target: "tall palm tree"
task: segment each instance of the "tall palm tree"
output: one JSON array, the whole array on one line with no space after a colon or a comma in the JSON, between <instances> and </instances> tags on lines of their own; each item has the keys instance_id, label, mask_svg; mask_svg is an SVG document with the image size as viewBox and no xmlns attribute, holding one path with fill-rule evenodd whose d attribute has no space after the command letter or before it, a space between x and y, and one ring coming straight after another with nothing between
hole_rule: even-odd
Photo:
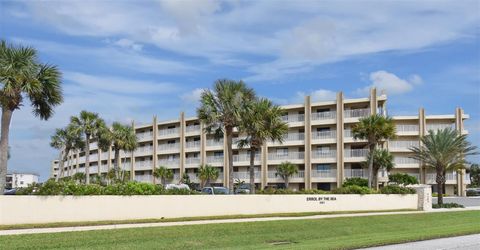
<instances>
[{"instance_id":1,"label":"tall palm tree","mask_svg":"<svg viewBox=\"0 0 480 250\"><path fill-rule=\"evenodd\" d=\"M210 186L210 182L213 180L216 180L219 176L219 170L216 168L209 165L201 165L199 169L198 176L201 181L201 186Z\"/></svg>"},{"instance_id":2,"label":"tall palm tree","mask_svg":"<svg viewBox=\"0 0 480 250\"><path fill-rule=\"evenodd\" d=\"M379 170L383 170L390 171L394 166L394 158L392 154L386 149L375 149L374 151L370 152L369 153L367 157L367 162L373 161L372 162L374 163L372 168L373 174L373 186L378 189L378 174ZM373 160L369 159L373 157Z\"/></svg>"},{"instance_id":3,"label":"tall palm tree","mask_svg":"<svg viewBox=\"0 0 480 250\"><path fill-rule=\"evenodd\" d=\"M153 176L156 178L160 178L161 180L161 184L165 186L167 180L171 180L173 178L174 174L172 170L162 166L154 169Z\"/></svg>"},{"instance_id":4,"label":"tall palm tree","mask_svg":"<svg viewBox=\"0 0 480 250\"><path fill-rule=\"evenodd\" d=\"M298 173L298 166L287 161L288 162L283 162L278 166L275 174L276 176L280 176L284 181L285 185L285 188L288 189L289 184L289 180L291 176Z\"/></svg>"},{"instance_id":5,"label":"tall palm tree","mask_svg":"<svg viewBox=\"0 0 480 250\"><path fill-rule=\"evenodd\" d=\"M84 147L84 143L79 132L70 125L63 129L57 129L55 133L51 138L51 142L50 145L54 148L58 149L60 151L59 164L59 173L57 174L56 181L63 177L64 167L64 162L67 161L68 166L68 157L70 152L75 149Z\"/></svg>"},{"instance_id":6,"label":"tall palm tree","mask_svg":"<svg viewBox=\"0 0 480 250\"><path fill-rule=\"evenodd\" d=\"M54 114L54 107L62 103L63 101L61 85L61 74L56 66L41 63L38 59L37 52L34 48L21 46L8 45L3 39L0 43L0 95L1 117L0 152L0 194L3 194L6 179L8 155L9 133L10 125L13 113L16 109L20 109L24 104L24 99L29 98L33 110L33 114L43 120L49 119Z\"/></svg>"},{"instance_id":7,"label":"tall palm tree","mask_svg":"<svg viewBox=\"0 0 480 250\"><path fill-rule=\"evenodd\" d=\"M115 175L118 180L120 177L120 151L130 152L136 149L138 144L138 141L133 127L128 125L124 125L118 122L113 122L111 129L105 128L100 130L98 134L99 139L98 142L99 147L104 151L107 151L111 146L114 153L114 165Z\"/></svg>"},{"instance_id":8,"label":"tall palm tree","mask_svg":"<svg viewBox=\"0 0 480 250\"><path fill-rule=\"evenodd\" d=\"M284 136L288 131L288 125L281 120L282 110L279 106L273 104L270 100L263 98L252 101L242 113L242 119L239 128L240 132L247 135L246 138L238 141L238 146L241 148L249 146L250 150L250 164L249 168L250 182L250 193L255 194L255 179L254 164L256 152L261 149L262 146L267 140L283 142Z\"/></svg>"},{"instance_id":9,"label":"tall palm tree","mask_svg":"<svg viewBox=\"0 0 480 250\"><path fill-rule=\"evenodd\" d=\"M90 112L83 110L78 117L75 116L71 117L71 123L75 130L84 135L85 139L85 169L86 183L89 184L90 182L90 175L89 171L90 161L89 156L90 158L90 142L94 139L98 140L98 136L99 132L103 131L105 127L105 123L103 119L99 117L97 113Z\"/></svg>"},{"instance_id":10,"label":"tall palm tree","mask_svg":"<svg viewBox=\"0 0 480 250\"><path fill-rule=\"evenodd\" d=\"M237 81L222 79L215 82L213 90L204 90L201 96L201 105L197 111L198 116L201 122L205 123L205 131L208 133L214 133L218 138L222 133L226 135L227 152L229 176L228 187L231 193L233 193L233 155L232 144L233 130L240 125L242 111L247 103L254 99L255 95L253 89L247 87L243 81Z\"/></svg>"},{"instance_id":11,"label":"tall palm tree","mask_svg":"<svg viewBox=\"0 0 480 250\"><path fill-rule=\"evenodd\" d=\"M360 119L359 123L353 126L352 132L354 139L358 139L367 140L367 145L369 149L369 152L373 152L375 150L379 143L385 140L392 139L396 137L396 129L395 125L393 121L390 117L386 117L379 114L376 114L366 117ZM372 188L373 174L373 170L374 158L371 157L368 161L368 187Z\"/></svg>"},{"instance_id":12,"label":"tall palm tree","mask_svg":"<svg viewBox=\"0 0 480 250\"><path fill-rule=\"evenodd\" d=\"M414 154L410 157L421 161L424 165L435 169L438 195L438 204L443 205L443 185L446 183L445 174L448 171L463 169L466 163L467 163L465 159L468 156L478 154L476 146L472 146L467 140L467 136L459 134L458 132L450 128L446 128L446 129L434 131L430 130L428 135L423 136L421 139L421 145L417 147L410 147Z\"/></svg>"}]
</instances>

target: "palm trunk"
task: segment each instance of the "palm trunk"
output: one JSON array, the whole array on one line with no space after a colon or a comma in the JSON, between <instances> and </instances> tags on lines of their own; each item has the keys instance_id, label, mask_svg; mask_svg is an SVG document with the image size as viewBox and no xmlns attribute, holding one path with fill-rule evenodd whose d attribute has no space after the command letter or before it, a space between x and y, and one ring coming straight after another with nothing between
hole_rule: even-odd
<instances>
[{"instance_id":1,"label":"palm trunk","mask_svg":"<svg viewBox=\"0 0 480 250\"><path fill-rule=\"evenodd\" d=\"M373 169L372 178L373 182L373 186L374 186L377 191L378 189L378 171L380 170L376 169Z\"/></svg>"},{"instance_id":2,"label":"palm trunk","mask_svg":"<svg viewBox=\"0 0 480 250\"><path fill-rule=\"evenodd\" d=\"M234 183L233 172L233 158L232 141L233 127L228 126L228 127L225 128L226 132L227 148L228 165L229 173L228 190L229 188L230 193L232 193L234 192L234 188L233 181Z\"/></svg>"},{"instance_id":3,"label":"palm trunk","mask_svg":"<svg viewBox=\"0 0 480 250\"><path fill-rule=\"evenodd\" d=\"M119 179L120 162L120 150L115 148L114 151L114 166L115 178L118 179Z\"/></svg>"},{"instance_id":4,"label":"palm trunk","mask_svg":"<svg viewBox=\"0 0 480 250\"><path fill-rule=\"evenodd\" d=\"M249 168L250 186L250 194L255 194L255 174L254 167L255 153L255 149L256 148L252 147L250 149L250 164Z\"/></svg>"},{"instance_id":5,"label":"palm trunk","mask_svg":"<svg viewBox=\"0 0 480 250\"><path fill-rule=\"evenodd\" d=\"M445 179L445 180L442 185L442 188L443 194L446 194L446 170L443 171L443 176Z\"/></svg>"},{"instance_id":6,"label":"palm trunk","mask_svg":"<svg viewBox=\"0 0 480 250\"><path fill-rule=\"evenodd\" d=\"M90 179L89 168L90 164L89 160L90 154L90 136L88 133L86 136L86 146L85 163L85 172L86 184L90 184Z\"/></svg>"},{"instance_id":7,"label":"palm trunk","mask_svg":"<svg viewBox=\"0 0 480 250\"><path fill-rule=\"evenodd\" d=\"M285 187L288 191L289 182L289 178L287 177L285 177Z\"/></svg>"},{"instance_id":8,"label":"palm trunk","mask_svg":"<svg viewBox=\"0 0 480 250\"><path fill-rule=\"evenodd\" d=\"M437 170L436 180L437 184L438 202L437 200L438 205L443 205L443 185L445 182L445 178L443 175L443 171L440 170L440 171Z\"/></svg>"},{"instance_id":9,"label":"palm trunk","mask_svg":"<svg viewBox=\"0 0 480 250\"><path fill-rule=\"evenodd\" d=\"M373 177L373 163L374 165L373 159L374 161L373 157L369 157L368 170L368 187L370 188L372 187ZM369 147L369 153L371 154L375 150L376 146L375 144L371 144Z\"/></svg>"},{"instance_id":10,"label":"palm trunk","mask_svg":"<svg viewBox=\"0 0 480 250\"><path fill-rule=\"evenodd\" d=\"M9 128L13 112L12 110L4 108L2 108L1 124L0 147L0 195L3 195L6 183L7 166L8 158L8 148L9 132Z\"/></svg>"},{"instance_id":11,"label":"palm trunk","mask_svg":"<svg viewBox=\"0 0 480 250\"><path fill-rule=\"evenodd\" d=\"M210 178L207 178L206 181L206 186L208 187L212 186L210 184Z\"/></svg>"}]
</instances>

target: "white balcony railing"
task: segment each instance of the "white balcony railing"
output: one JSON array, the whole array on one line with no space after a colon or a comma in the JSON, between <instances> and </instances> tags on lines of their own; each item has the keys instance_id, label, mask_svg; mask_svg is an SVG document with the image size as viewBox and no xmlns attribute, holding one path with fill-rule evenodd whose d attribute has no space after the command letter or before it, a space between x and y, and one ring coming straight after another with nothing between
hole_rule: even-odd
<instances>
[{"instance_id":1,"label":"white balcony railing","mask_svg":"<svg viewBox=\"0 0 480 250\"><path fill-rule=\"evenodd\" d=\"M368 109L358 109L344 110L344 114L345 118L358 118L365 117L370 115L370 109L366 108Z\"/></svg>"},{"instance_id":2,"label":"white balcony railing","mask_svg":"<svg viewBox=\"0 0 480 250\"><path fill-rule=\"evenodd\" d=\"M332 169L328 170L312 170L312 177L321 178L336 178L337 174L336 170Z\"/></svg>"},{"instance_id":3,"label":"white balcony railing","mask_svg":"<svg viewBox=\"0 0 480 250\"><path fill-rule=\"evenodd\" d=\"M367 149L345 149L345 157L350 158L365 158L368 154L369 150Z\"/></svg>"},{"instance_id":4,"label":"white balcony railing","mask_svg":"<svg viewBox=\"0 0 480 250\"><path fill-rule=\"evenodd\" d=\"M213 139L207 139L207 146L223 146L224 143L223 138L221 139L217 139L219 140Z\"/></svg>"},{"instance_id":5,"label":"white balcony railing","mask_svg":"<svg viewBox=\"0 0 480 250\"><path fill-rule=\"evenodd\" d=\"M236 179L250 179L250 173L247 171L243 171L245 172L233 172L233 178ZM254 176L255 179L260 179L260 173L259 171L255 171Z\"/></svg>"},{"instance_id":6,"label":"white balcony railing","mask_svg":"<svg viewBox=\"0 0 480 250\"><path fill-rule=\"evenodd\" d=\"M312 138L315 140L336 139L336 131L334 130L330 130L328 131L316 131L312 133Z\"/></svg>"},{"instance_id":7,"label":"white balcony railing","mask_svg":"<svg viewBox=\"0 0 480 250\"><path fill-rule=\"evenodd\" d=\"M153 162L151 161L136 161L135 164L135 168L140 169L151 169L153 165Z\"/></svg>"},{"instance_id":8,"label":"white balcony railing","mask_svg":"<svg viewBox=\"0 0 480 250\"><path fill-rule=\"evenodd\" d=\"M297 160L304 159L304 152L290 152L286 153L269 153L268 158L270 160L286 160L284 161L291 160Z\"/></svg>"},{"instance_id":9,"label":"white balcony railing","mask_svg":"<svg viewBox=\"0 0 480 250\"><path fill-rule=\"evenodd\" d=\"M198 157L189 157L185 158L185 163L190 165L195 164L200 164L200 158Z\"/></svg>"},{"instance_id":10,"label":"white balcony railing","mask_svg":"<svg viewBox=\"0 0 480 250\"><path fill-rule=\"evenodd\" d=\"M153 179L152 175L135 175L135 181L140 182L146 182L150 183L154 180Z\"/></svg>"},{"instance_id":11,"label":"white balcony railing","mask_svg":"<svg viewBox=\"0 0 480 250\"><path fill-rule=\"evenodd\" d=\"M186 132L188 133L195 132L199 132L200 130L200 125L189 125L191 126L186 126Z\"/></svg>"},{"instance_id":12,"label":"white balcony railing","mask_svg":"<svg viewBox=\"0 0 480 250\"><path fill-rule=\"evenodd\" d=\"M158 135L160 136L164 136L175 135L179 133L179 129L177 126L176 128L162 129L158 130Z\"/></svg>"},{"instance_id":13,"label":"white balcony railing","mask_svg":"<svg viewBox=\"0 0 480 250\"><path fill-rule=\"evenodd\" d=\"M418 160L407 157L395 157L394 159L394 163L397 165L404 165L415 164L419 164L420 162Z\"/></svg>"},{"instance_id":14,"label":"white balcony railing","mask_svg":"<svg viewBox=\"0 0 480 250\"><path fill-rule=\"evenodd\" d=\"M286 134L283 138L284 141L303 141L305 138L305 134L303 133L290 133Z\"/></svg>"},{"instance_id":15,"label":"white balcony railing","mask_svg":"<svg viewBox=\"0 0 480 250\"><path fill-rule=\"evenodd\" d=\"M158 162L158 166L178 166L179 164L179 159L177 158L173 158L175 159L159 159Z\"/></svg>"},{"instance_id":16,"label":"white balcony railing","mask_svg":"<svg viewBox=\"0 0 480 250\"><path fill-rule=\"evenodd\" d=\"M153 131L149 131L151 132L147 132L139 133L136 135L138 140L141 141L147 140L151 140L153 137Z\"/></svg>"},{"instance_id":17,"label":"white balcony railing","mask_svg":"<svg viewBox=\"0 0 480 250\"><path fill-rule=\"evenodd\" d=\"M312 151L312 157L315 159L335 158L336 158L336 151L335 149L331 149L329 150L316 150Z\"/></svg>"},{"instance_id":18,"label":"white balcony railing","mask_svg":"<svg viewBox=\"0 0 480 250\"><path fill-rule=\"evenodd\" d=\"M345 174L345 178L368 178L368 171L363 169L344 169Z\"/></svg>"},{"instance_id":19,"label":"white balcony railing","mask_svg":"<svg viewBox=\"0 0 480 250\"><path fill-rule=\"evenodd\" d=\"M451 173L446 173L446 174L445 178L447 182L456 182L457 174L456 172L449 172ZM429 173L426 175L427 183L436 183L436 173Z\"/></svg>"},{"instance_id":20,"label":"white balcony railing","mask_svg":"<svg viewBox=\"0 0 480 250\"><path fill-rule=\"evenodd\" d=\"M323 120L332 119L336 119L336 111L326 111L324 112L315 112L311 114L311 119L314 120Z\"/></svg>"},{"instance_id":21,"label":"white balcony railing","mask_svg":"<svg viewBox=\"0 0 480 250\"><path fill-rule=\"evenodd\" d=\"M201 142L199 141L187 141L186 144L186 148L200 148Z\"/></svg>"},{"instance_id":22,"label":"white balcony railing","mask_svg":"<svg viewBox=\"0 0 480 250\"><path fill-rule=\"evenodd\" d=\"M177 143L171 143L159 144L158 146L158 150L161 151L174 150L178 150L180 147L180 143L176 142Z\"/></svg>"},{"instance_id":23,"label":"white balcony railing","mask_svg":"<svg viewBox=\"0 0 480 250\"><path fill-rule=\"evenodd\" d=\"M440 130L448 128L455 129L455 124L453 123L433 123L431 124L427 124L426 127L427 132L431 130L436 131L436 130Z\"/></svg>"},{"instance_id":24,"label":"white balcony railing","mask_svg":"<svg viewBox=\"0 0 480 250\"><path fill-rule=\"evenodd\" d=\"M139 155L152 154L153 150L153 147L152 146L148 146L146 147L140 147L135 150L135 155Z\"/></svg>"},{"instance_id":25,"label":"white balcony railing","mask_svg":"<svg viewBox=\"0 0 480 250\"><path fill-rule=\"evenodd\" d=\"M303 122L305 118L305 115L303 114L289 114L291 115L286 115L282 116L282 121L287 122Z\"/></svg>"},{"instance_id":26,"label":"white balcony railing","mask_svg":"<svg viewBox=\"0 0 480 250\"><path fill-rule=\"evenodd\" d=\"M273 179L281 179L283 180L281 176L277 174L277 171L268 171L268 178ZM297 178L304 178L305 176L303 169L297 172L299 173L297 173L292 175L289 179L291 180Z\"/></svg>"},{"instance_id":27,"label":"white balcony railing","mask_svg":"<svg viewBox=\"0 0 480 250\"><path fill-rule=\"evenodd\" d=\"M108 164L102 164L100 167L100 171L103 172L108 172Z\"/></svg>"},{"instance_id":28,"label":"white balcony railing","mask_svg":"<svg viewBox=\"0 0 480 250\"><path fill-rule=\"evenodd\" d=\"M233 155L233 161L236 162L250 162L250 155L248 154L240 154L238 155ZM255 154L255 160L256 162L260 160L260 154Z\"/></svg>"},{"instance_id":29,"label":"white balcony railing","mask_svg":"<svg viewBox=\"0 0 480 250\"><path fill-rule=\"evenodd\" d=\"M388 142L389 148L394 149L408 149L412 147L418 147L419 145L419 141L390 141Z\"/></svg>"},{"instance_id":30,"label":"white balcony railing","mask_svg":"<svg viewBox=\"0 0 480 250\"><path fill-rule=\"evenodd\" d=\"M400 133L405 132L419 132L419 127L418 125L402 124L397 124L396 127L396 131Z\"/></svg>"},{"instance_id":31,"label":"white balcony railing","mask_svg":"<svg viewBox=\"0 0 480 250\"><path fill-rule=\"evenodd\" d=\"M223 163L224 159L224 157L222 156L207 156L207 163Z\"/></svg>"}]
</instances>

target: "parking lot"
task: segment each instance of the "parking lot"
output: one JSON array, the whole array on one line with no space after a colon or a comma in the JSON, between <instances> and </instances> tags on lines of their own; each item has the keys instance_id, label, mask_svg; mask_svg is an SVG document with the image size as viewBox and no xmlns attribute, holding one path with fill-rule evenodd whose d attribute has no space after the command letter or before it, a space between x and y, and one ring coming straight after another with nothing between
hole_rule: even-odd
<instances>
[{"instance_id":1,"label":"parking lot","mask_svg":"<svg viewBox=\"0 0 480 250\"><path fill-rule=\"evenodd\" d=\"M480 196L475 196L477 197L444 197L444 203L457 203L462 205L466 207L479 206L480 206ZM436 204L437 202L437 198L435 197L433 197L433 203Z\"/></svg>"}]
</instances>

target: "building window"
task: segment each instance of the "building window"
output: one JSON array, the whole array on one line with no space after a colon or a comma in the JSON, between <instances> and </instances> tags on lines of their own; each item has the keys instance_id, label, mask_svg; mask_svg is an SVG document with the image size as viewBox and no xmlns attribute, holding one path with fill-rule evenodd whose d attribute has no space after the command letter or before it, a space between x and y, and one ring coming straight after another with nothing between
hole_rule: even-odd
<instances>
[{"instance_id":1,"label":"building window","mask_svg":"<svg viewBox=\"0 0 480 250\"><path fill-rule=\"evenodd\" d=\"M316 170L319 171L329 171L331 168L332 167L328 164L320 164L316 165Z\"/></svg>"},{"instance_id":2,"label":"building window","mask_svg":"<svg viewBox=\"0 0 480 250\"><path fill-rule=\"evenodd\" d=\"M223 157L223 152L214 152L214 157Z\"/></svg>"},{"instance_id":3,"label":"building window","mask_svg":"<svg viewBox=\"0 0 480 250\"><path fill-rule=\"evenodd\" d=\"M24 181L20 181L20 185L23 185L24 183Z\"/></svg>"},{"instance_id":4,"label":"building window","mask_svg":"<svg viewBox=\"0 0 480 250\"><path fill-rule=\"evenodd\" d=\"M287 156L288 154L288 148L277 148L276 151L277 156Z\"/></svg>"}]
</instances>

